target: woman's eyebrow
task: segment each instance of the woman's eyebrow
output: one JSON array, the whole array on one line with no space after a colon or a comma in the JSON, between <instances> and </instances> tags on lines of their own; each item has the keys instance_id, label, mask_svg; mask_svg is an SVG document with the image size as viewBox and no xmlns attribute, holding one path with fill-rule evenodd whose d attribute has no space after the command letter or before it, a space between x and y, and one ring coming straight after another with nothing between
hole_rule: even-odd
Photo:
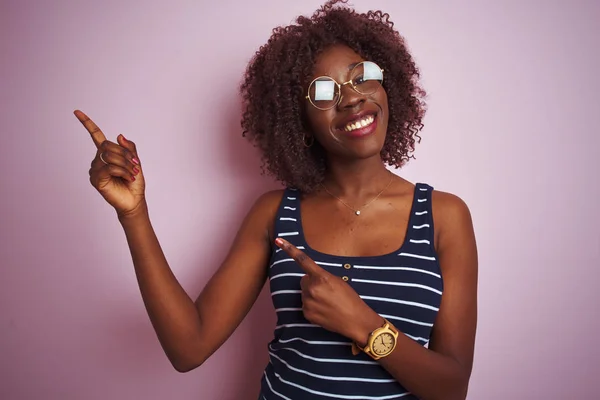
<instances>
[{"instance_id":1,"label":"woman's eyebrow","mask_svg":"<svg viewBox=\"0 0 600 400\"><path fill-rule=\"evenodd\" d=\"M356 65L360 64L360 62L355 62L348 65L348 70L352 70Z\"/></svg>"}]
</instances>

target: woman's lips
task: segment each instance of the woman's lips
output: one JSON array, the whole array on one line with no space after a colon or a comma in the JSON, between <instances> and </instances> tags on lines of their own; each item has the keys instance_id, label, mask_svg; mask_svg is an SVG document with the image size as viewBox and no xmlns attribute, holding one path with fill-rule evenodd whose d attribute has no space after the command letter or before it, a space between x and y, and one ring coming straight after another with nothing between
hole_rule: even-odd
<instances>
[{"instance_id":1,"label":"woman's lips","mask_svg":"<svg viewBox=\"0 0 600 400\"><path fill-rule=\"evenodd\" d=\"M347 131L343 128L337 130L345 136L347 136L354 138L361 138L369 135L375 132L378 122L377 113L373 117L373 122L366 126L349 131Z\"/></svg>"}]
</instances>

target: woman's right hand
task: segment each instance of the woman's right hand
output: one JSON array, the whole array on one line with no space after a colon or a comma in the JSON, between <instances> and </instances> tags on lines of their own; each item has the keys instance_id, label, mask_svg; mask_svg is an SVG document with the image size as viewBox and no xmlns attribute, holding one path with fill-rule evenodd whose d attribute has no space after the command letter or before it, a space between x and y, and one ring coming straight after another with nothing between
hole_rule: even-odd
<instances>
[{"instance_id":1,"label":"woman's right hand","mask_svg":"<svg viewBox=\"0 0 600 400\"><path fill-rule=\"evenodd\" d=\"M100 129L89 117L79 110L75 110L74 114L90 134L97 149L96 155L93 160L89 172L90 182L110 205L114 207L120 217L125 217L134 214L142 209L145 204L145 182L135 144L119 135L116 143L108 141Z\"/></svg>"}]
</instances>

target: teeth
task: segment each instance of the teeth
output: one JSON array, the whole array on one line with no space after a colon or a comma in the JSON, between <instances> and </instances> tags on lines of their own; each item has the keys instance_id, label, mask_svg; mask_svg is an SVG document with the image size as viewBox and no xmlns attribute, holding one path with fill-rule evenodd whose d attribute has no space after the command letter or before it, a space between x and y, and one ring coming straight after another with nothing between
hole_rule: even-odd
<instances>
[{"instance_id":1,"label":"teeth","mask_svg":"<svg viewBox=\"0 0 600 400\"><path fill-rule=\"evenodd\" d=\"M353 122L348 124L344 127L344 130L348 132L365 127L373 123L374 121L374 116L370 115L358 121Z\"/></svg>"}]
</instances>

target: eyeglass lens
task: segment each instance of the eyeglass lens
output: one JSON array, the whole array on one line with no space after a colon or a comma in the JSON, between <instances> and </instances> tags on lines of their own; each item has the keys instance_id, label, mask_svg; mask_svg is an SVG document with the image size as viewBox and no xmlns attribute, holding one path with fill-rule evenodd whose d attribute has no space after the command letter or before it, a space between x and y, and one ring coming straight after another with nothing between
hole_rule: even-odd
<instances>
[{"instance_id":1,"label":"eyeglass lens","mask_svg":"<svg viewBox=\"0 0 600 400\"><path fill-rule=\"evenodd\" d=\"M379 66L372 62L367 61L357 64L352 70L350 76L354 89L360 93L366 95L374 93L381 86L383 78L383 73ZM312 103L318 108L326 109L331 108L337 104L340 94L339 87L335 80L329 77L320 77L313 82L309 88L309 97Z\"/></svg>"}]
</instances>

